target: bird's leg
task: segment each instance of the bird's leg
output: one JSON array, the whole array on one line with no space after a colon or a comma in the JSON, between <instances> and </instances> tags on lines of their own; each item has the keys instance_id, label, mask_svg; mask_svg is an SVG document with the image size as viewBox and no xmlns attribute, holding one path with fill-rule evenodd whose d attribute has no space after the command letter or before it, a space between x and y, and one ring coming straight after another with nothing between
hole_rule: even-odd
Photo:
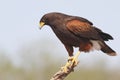
<instances>
[{"instance_id":1,"label":"bird's leg","mask_svg":"<svg viewBox=\"0 0 120 80\"><path fill-rule=\"evenodd\" d=\"M72 64L70 64L76 66L78 63L78 56L80 55L80 51L78 51L74 57L72 59Z\"/></svg>"},{"instance_id":2,"label":"bird's leg","mask_svg":"<svg viewBox=\"0 0 120 80\"><path fill-rule=\"evenodd\" d=\"M68 71L68 66L69 68L73 55L72 57L70 56L69 55L67 63L65 64L66 65L61 68L63 71L63 72L67 73Z\"/></svg>"},{"instance_id":3,"label":"bird's leg","mask_svg":"<svg viewBox=\"0 0 120 80\"><path fill-rule=\"evenodd\" d=\"M73 56L68 58L68 62L66 63L64 67L62 67L62 69L66 74L67 72L69 67L72 66L76 66L78 63L78 59L77 61L79 54L80 56L80 51L78 51L75 56Z\"/></svg>"}]
</instances>

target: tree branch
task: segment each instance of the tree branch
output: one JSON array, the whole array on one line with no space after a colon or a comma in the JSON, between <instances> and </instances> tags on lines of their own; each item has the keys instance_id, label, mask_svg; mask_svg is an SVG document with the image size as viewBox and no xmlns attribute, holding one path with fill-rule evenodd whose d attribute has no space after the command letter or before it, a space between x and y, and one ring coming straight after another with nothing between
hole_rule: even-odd
<instances>
[{"instance_id":1,"label":"tree branch","mask_svg":"<svg viewBox=\"0 0 120 80\"><path fill-rule=\"evenodd\" d=\"M74 63L68 66L67 68L67 72L65 72L62 68L57 72L56 72L50 80L64 80L70 73L74 71L74 69L77 65L79 63L75 64L75 61Z\"/></svg>"},{"instance_id":2,"label":"tree branch","mask_svg":"<svg viewBox=\"0 0 120 80\"><path fill-rule=\"evenodd\" d=\"M73 72L75 67L77 66L79 62L77 61L79 54L80 56L80 52L79 50L75 56L74 56L72 61L71 62L67 62L69 65L68 64L66 69L68 70L64 71L64 68L61 68L58 72L54 74L52 78L49 80L64 80L66 76L67 77L71 72Z\"/></svg>"}]
</instances>

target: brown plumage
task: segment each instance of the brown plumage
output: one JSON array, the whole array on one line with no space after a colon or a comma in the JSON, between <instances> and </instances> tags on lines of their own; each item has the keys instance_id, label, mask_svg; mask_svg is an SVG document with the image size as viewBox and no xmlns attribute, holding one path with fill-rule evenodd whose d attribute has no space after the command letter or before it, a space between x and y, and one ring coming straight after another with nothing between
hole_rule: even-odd
<instances>
[{"instance_id":1,"label":"brown plumage","mask_svg":"<svg viewBox=\"0 0 120 80\"><path fill-rule=\"evenodd\" d=\"M108 34L103 32L99 29L93 26L93 23L86 19L81 17L67 15L65 14L53 12L54 13L50 13L46 14L41 18L40 23L42 26L45 25L49 25L52 29L56 35L64 45L66 49L68 52L69 56L73 56L73 47L79 47L79 51L88 52L91 50L100 50L104 52L105 53L106 53L111 56L115 56L116 54L116 52L109 47L104 41L112 40L113 38L112 36Z\"/></svg>"}]
</instances>

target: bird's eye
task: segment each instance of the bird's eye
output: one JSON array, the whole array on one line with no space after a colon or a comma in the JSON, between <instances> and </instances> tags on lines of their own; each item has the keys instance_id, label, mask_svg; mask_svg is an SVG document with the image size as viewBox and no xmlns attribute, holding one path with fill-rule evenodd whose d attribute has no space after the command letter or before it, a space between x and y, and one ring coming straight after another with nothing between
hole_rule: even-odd
<instances>
[{"instance_id":1,"label":"bird's eye","mask_svg":"<svg viewBox=\"0 0 120 80\"><path fill-rule=\"evenodd\" d=\"M45 19L41 19L41 22L45 22Z\"/></svg>"}]
</instances>

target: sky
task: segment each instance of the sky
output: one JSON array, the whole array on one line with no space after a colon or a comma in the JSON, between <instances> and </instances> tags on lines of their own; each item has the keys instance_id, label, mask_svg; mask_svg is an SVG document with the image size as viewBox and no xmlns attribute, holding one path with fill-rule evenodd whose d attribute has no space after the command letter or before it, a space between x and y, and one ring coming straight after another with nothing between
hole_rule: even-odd
<instances>
[{"instance_id":1,"label":"sky","mask_svg":"<svg viewBox=\"0 0 120 80\"><path fill-rule=\"evenodd\" d=\"M120 50L119 44L120 42L120 23L119 25L120 17L120 4L119 6L120 1L118 0L58 0L60 1L56 0L0 0L0 49L1 51L4 50L8 52L7 55L11 57L13 59L17 59L18 57L17 53L21 47L25 44L30 42L36 40L50 39L52 42L52 40L57 43L59 43L59 41L54 34L50 28L46 26L41 30L39 30L39 21L42 16L46 13L53 12L59 12L77 16L80 16L86 18L92 22L93 22L94 25L104 31L110 34L114 37L114 40L109 42L107 42L118 54L118 56L111 59L109 60L114 61L115 59L116 63L114 64L117 64L117 61L120 61L120 54L119 56ZM58 49L61 49L63 46ZM112 57L108 57L106 58L110 58Z\"/></svg>"}]
</instances>

